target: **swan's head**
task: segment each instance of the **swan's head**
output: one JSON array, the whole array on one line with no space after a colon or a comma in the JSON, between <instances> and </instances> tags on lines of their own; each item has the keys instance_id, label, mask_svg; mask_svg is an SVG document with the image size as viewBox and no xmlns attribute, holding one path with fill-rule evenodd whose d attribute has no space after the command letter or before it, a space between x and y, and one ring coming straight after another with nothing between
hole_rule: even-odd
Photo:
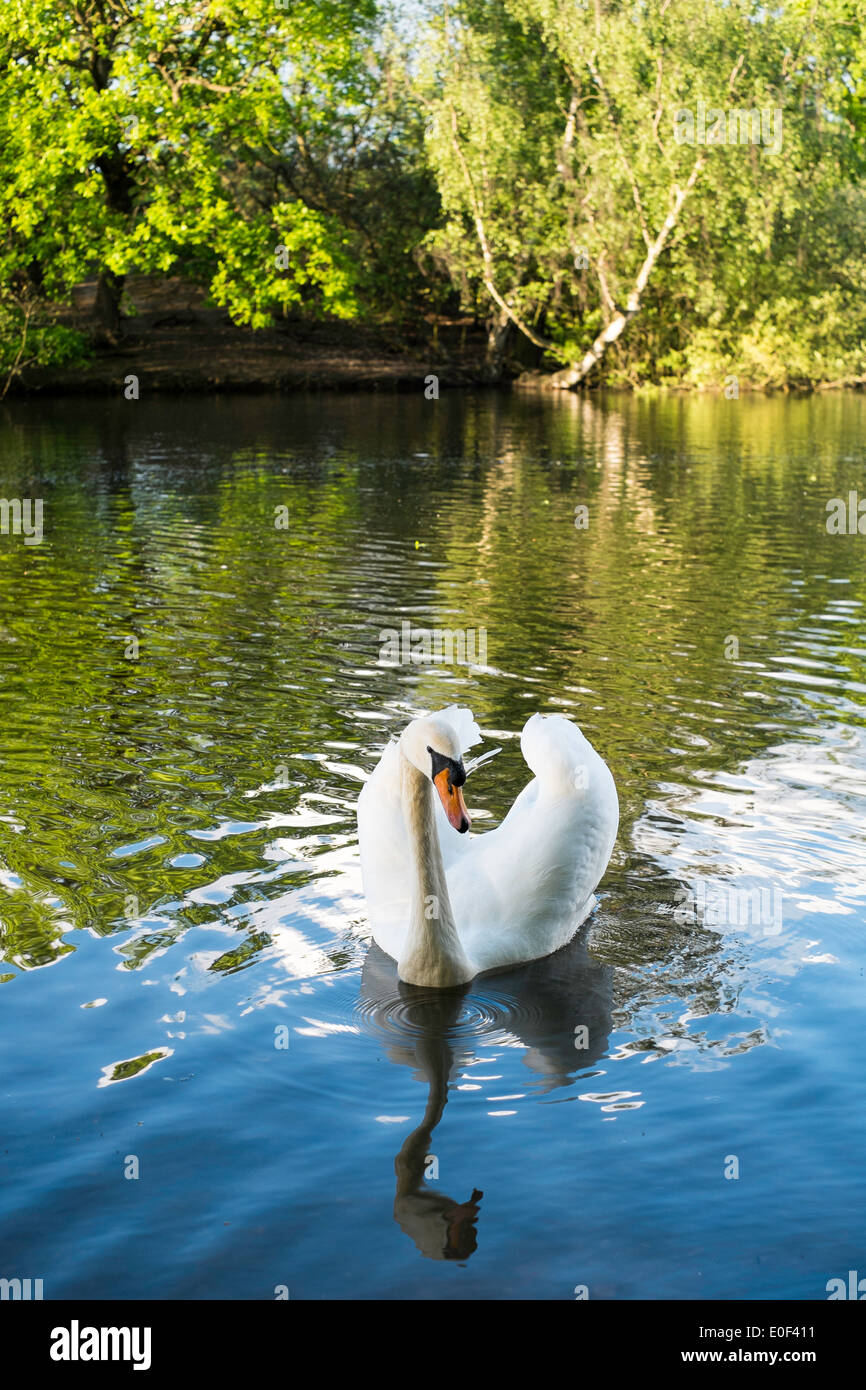
<instances>
[{"instance_id":1,"label":"swan's head","mask_svg":"<svg viewBox=\"0 0 866 1390\"><path fill-rule=\"evenodd\" d=\"M461 789L466 780L466 775L459 738L448 721L433 716L415 719L406 727L399 740L401 751L408 761L432 782L439 796L450 825L462 834L469 830L470 822Z\"/></svg>"}]
</instances>

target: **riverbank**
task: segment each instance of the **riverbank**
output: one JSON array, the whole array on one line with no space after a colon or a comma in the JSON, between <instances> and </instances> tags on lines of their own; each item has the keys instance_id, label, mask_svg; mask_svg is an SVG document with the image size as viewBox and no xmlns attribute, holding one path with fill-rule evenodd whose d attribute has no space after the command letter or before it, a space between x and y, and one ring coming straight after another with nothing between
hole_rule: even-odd
<instances>
[{"instance_id":1,"label":"riverbank","mask_svg":"<svg viewBox=\"0 0 866 1390\"><path fill-rule=\"evenodd\" d=\"M313 322L299 318L282 320L265 329L254 330L234 324L225 311L209 306L200 290L179 279L132 276L125 301L130 311L115 334L107 335L96 327L94 316L95 280L76 286L73 308L57 317L92 340L87 360L63 366L26 366L10 381L6 395L17 397L67 395L140 397L155 394L253 393L362 390L436 393L451 387L495 387L547 393L555 389L552 369L542 369L524 345L518 362L510 354L499 376L487 362L487 335L483 324L468 318L418 320L415 325L375 326L336 320ZM607 374L591 377L584 385L591 390L605 385L627 390L722 394L734 399L741 393L798 394L866 386L866 376L781 384L728 374L721 382L667 381L656 384L616 379Z\"/></svg>"},{"instance_id":2,"label":"riverbank","mask_svg":"<svg viewBox=\"0 0 866 1390\"><path fill-rule=\"evenodd\" d=\"M131 278L127 303L133 310L114 335L96 334L88 360L71 365L25 367L10 383L7 394L16 396L68 394L111 396L135 389L139 397L154 393L259 392L309 390L436 390L440 387L491 385L491 375L485 364L486 335L482 325L463 320L424 322L403 329L365 326L353 322L288 320L258 331L233 324L224 311L207 306L198 290L176 279L159 282L144 276ZM75 303L67 321L84 333L93 333L94 281L76 287Z\"/></svg>"},{"instance_id":3,"label":"riverbank","mask_svg":"<svg viewBox=\"0 0 866 1390\"><path fill-rule=\"evenodd\" d=\"M8 395L57 394L123 395L134 376L139 397L153 392L180 393L371 389L414 390L490 384L482 355L472 351L422 350L416 347L354 329L301 326L252 332L216 318L208 322L175 314L145 330L137 324L114 343L96 347L89 361L79 366L26 368L10 385ZM435 388L427 380L436 377Z\"/></svg>"}]
</instances>

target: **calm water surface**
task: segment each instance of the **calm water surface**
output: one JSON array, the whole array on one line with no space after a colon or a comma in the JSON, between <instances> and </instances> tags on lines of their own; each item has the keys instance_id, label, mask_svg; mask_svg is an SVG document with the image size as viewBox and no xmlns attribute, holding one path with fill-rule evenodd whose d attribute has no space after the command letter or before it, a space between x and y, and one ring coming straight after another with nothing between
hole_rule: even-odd
<instances>
[{"instance_id":1,"label":"calm water surface","mask_svg":"<svg viewBox=\"0 0 866 1390\"><path fill-rule=\"evenodd\" d=\"M0 414L0 494L45 499L42 544L0 534L0 1105L0 1276L43 1278L46 1297L273 1298L488 1298L669 1298L824 1298L827 1280L866 1268L862 1009L866 960L866 537L826 533L827 500L865 487L866 400L852 395L810 400L541 400L481 395L426 401L420 396L10 404ZM518 732L535 709L575 717L613 769L622 807L620 835L593 919L570 948L545 961L476 982L463 997L406 990L369 939L359 876L353 803L387 740L418 710L468 703L499 755L472 776L466 794L477 832L496 825L527 778ZM399 665L381 656L381 632L402 624L487 632L483 665Z\"/></svg>"}]
</instances>

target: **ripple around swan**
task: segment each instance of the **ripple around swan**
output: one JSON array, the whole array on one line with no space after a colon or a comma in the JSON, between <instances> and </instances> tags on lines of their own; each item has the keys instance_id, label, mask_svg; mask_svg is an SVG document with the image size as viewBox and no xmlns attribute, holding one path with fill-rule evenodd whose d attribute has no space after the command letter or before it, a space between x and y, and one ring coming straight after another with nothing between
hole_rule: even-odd
<instances>
[{"instance_id":1,"label":"ripple around swan","mask_svg":"<svg viewBox=\"0 0 866 1390\"><path fill-rule=\"evenodd\" d=\"M368 1033L389 1042L399 1041L408 1042L437 1037L456 1044L484 1040L503 1041L502 1034L514 1035L526 1024L541 1019L541 1009L508 995L475 990L463 996L415 987L401 986L391 994L375 999L365 998L358 1001L354 1011L360 1026Z\"/></svg>"}]
</instances>

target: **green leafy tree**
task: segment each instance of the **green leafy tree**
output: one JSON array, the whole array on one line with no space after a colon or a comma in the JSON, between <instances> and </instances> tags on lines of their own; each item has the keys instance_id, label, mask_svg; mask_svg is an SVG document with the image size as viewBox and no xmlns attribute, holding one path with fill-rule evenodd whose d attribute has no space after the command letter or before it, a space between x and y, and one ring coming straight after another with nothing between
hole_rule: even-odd
<instances>
[{"instance_id":1,"label":"green leafy tree","mask_svg":"<svg viewBox=\"0 0 866 1390\"><path fill-rule=\"evenodd\" d=\"M429 115L429 149L444 207L444 224L432 237L454 280L480 283L494 313L493 351L515 330L545 353L554 386L572 387L610 363L628 378L717 378L725 366L776 385L807 375L820 378L863 357L863 198L852 106L861 22L848 0L819 7L796 2L771 10L752 1L650 0L638 6L610 0L563 5L554 0L465 0L434 23L431 52L418 88ZM634 350L625 329L640 314L643 343Z\"/></svg>"},{"instance_id":2,"label":"green leafy tree","mask_svg":"<svg viewBox=\"0 0 866 1390\"><path fill-rule=\"evenodd\" d=\"M373 0L293 0L291 7L269 0L156 0L8 0L0 12L0 196L5 234L0 252L0 279L6 286L24 278L47 299L63 299L74 284L96 269L101 318L109 330L117 325L125 276L132 270L164 273L176 268L196 276L236 321L256 327L269 322L273 308L302 304L343 316L353 312L355 275L345 229L335 214L272 182L272 162L307 134L334 127L363 95L368 79L364 62L375 13Z\"/></svg>"}]
</instances>

